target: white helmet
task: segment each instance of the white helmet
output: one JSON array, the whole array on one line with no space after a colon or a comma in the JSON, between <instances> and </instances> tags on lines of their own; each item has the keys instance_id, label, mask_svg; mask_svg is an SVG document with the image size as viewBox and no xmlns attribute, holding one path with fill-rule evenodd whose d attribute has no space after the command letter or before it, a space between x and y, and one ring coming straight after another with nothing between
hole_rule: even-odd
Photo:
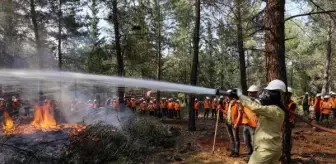
<instances>
[{"instance_id":1,"label":"white helmet","mask_svg":"<svg viewBox=\"0 0 336 164\"><path fill-rule=\"evenodd\" d=\"M321 93L317 93L316 96L317 97L321 97Z\"/></svg>"},{"instance_id":2,"label":"white helmet","mask_svg":"<svg viewBox=\"0 0 336 164\"><path fill-rule=\"evenodd\" d=\"M259 87L255 85L251 85L248 89L247 91L250 92L258 92L259 91Z\"/></svg>"},{"instance_id":3,"label":"white helmet","mask_svg":"<svg viewBox=\"0 0 336 164\"><path fill-rule=\"evenodd\" d=\"M223 97L221 94L220 99L224 98L224 95Z\"/></svg>"},{"instance_id":4,"label":"white helmet","mask_svg":"<svg viewBox=\"0 0 336 164\"><path fill-rule=\"evenodd\" d=\"M146 101L144 101L141 103L146 103Z\"/></svg>"},{"instance_id":5,"label":"white helmet","mask_svg":"<svg viewBox=\"0 0 336 164\"><path fill-rule=\"evenodd\" d=\"M210 97L206 97L206 99L210 99Z\"/></svg>"},{"instance_id":6,"label":"white helmet","mask_svg":"<svg viewBox=\"0 0 336 164\"><path fill-rule=\"evenodd\" d=\"M330 98L330 95L325 95L324 98L326 99Z\"/></svg>"},{"instance_id":7,"label":"white helmet","mask_svg":"<svg viewBox=\"0 0 336 164\"><path fill-rule=\"evenodd\" d=\"M276 79L277 80L272 80L267 86L265 89L266 90L275 90L283 92L286 92L286 86L284 82L280 80Z\"/></svg>"},{"instance_id":8,"label":"white helmet","mask_svg":"<svg viewBox=\"0 0 336 164\"><path fill-rule=\"evenodd\" d=\"M226 93L229 93L233 91L230 89L226 91L228 92Z\"/></svg>"},{"instance_id":9,"label":"white helmet","mask_svg":"<svg viewBox=\"0 0 336 164\"><path fill-rule=\"evenodd\" d=\"M218 100L216 99L218 98L214 98L214 101Z\"/></svg>"},{"instance_id":10,"label":"white helmet","mask_svg":"<svg viewBox=\"0 0 336 164\"><path fill-rule=\"evenodd\" d=\"M196 101L199 99L195 98L195 102Z\"/></svg>"},{"instance_id":11,"label":"white helmet","mask_svg":"<svg viewBox=\"0 0 336 164\"><path fill-rule=\"evenodd\" d=\"M306 92L304 93L307 95L310 93Z\"/></svg>"},{"instance_id":12,"label":"white helmet","mask_svg":"<svg viewBox=\"0 0 336 164\"><path fill-rule=\"evenodd\" d=\"M289 93L293 93L292 88L291 87L287 87L288 94Z\"/></svg>"}]
</instances>

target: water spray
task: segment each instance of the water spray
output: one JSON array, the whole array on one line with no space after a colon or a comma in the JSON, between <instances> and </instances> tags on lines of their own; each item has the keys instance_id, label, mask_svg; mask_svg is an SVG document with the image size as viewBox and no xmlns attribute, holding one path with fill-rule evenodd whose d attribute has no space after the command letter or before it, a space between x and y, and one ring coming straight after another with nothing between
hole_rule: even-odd
<instances>
[{"instance_id":1,"label":"water spray","mask_svg":"<svg viewBox=\"0 0 336 164\"><path fill-rule=\"evenodd\" d=\"M99 84L103 84L120 87L146 88L154 89L162 91L171 92L180 92L192 94L200 94L207 95L226 94L226 92L215 89L193 86L181 84L172 83L168 82L163 82L151 80L147 80L131 78L120 77L112 76L105 76L101 75L89 74L70 72L48 71L30 70L20 70L6 69L2 69L0 72L0 78L1 82L0 83L5 82L14 82L18 80L39 80L59 82L70 82L83 83L83 84L87 83L91 83L93 82Z\"/></svg>"}]
</instances>

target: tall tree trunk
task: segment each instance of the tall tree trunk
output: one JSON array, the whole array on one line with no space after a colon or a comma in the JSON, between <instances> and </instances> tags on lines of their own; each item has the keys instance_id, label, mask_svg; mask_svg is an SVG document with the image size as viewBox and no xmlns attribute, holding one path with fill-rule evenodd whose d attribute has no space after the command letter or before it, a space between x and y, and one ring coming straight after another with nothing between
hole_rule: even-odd
<instances>
[{"instance_id":1,"label":"tall tree trunk","mask_svg":"<svg viewBox=\"0 0 336 164\"><path fill-rule=\"evenodd\" d=\"M240 65L240 81L243 93L246 94L247 92L247 87L246 70L245 58L244 45L243 34L242 23L241 10L242 0L236 0L236 5L237 25L237 37L239 57Z\"/></svg>"},{"instance_id":2,"label":"tall tree trunk","mask_svg":"<svg viewBox=\"0 0 336 164\"><path fill-rule=\"evenodd\" d=\"M156 23L157 23L157 55L157 80L160 81L161 79L161 27L162 29L161 20L161 10L159 0L156 0L155 2L157 6L158 10L158 18L159 18ZM157 90L156 99L157 110L161 109L160 108L160 92L161 91ZM161 112L162 114L162 111Z\"/></svg>"},{"instance_id":3,"label":"tall tree trunk","mask_svg":"<svg viewBox=\"0 0 336 164\"><path fill-rule=\"evenodd\" d=\"M58 65L60 72L62 69L62 51L61 47L62 41L62 24L61 26L62 21L61 23L62 17L62 0L59 0L58 18L58 55L59 61Z\"/></svg>"},{"instance_id":4,"label":"tall tree trunk","mask_svg":"<svg viewBox=\"0 0 336 164\"><path fill-rule=\"evenodd\" d=\"M265 37L266 48L265 46L266 54L266 58L267 82L275 79L279 79L283 81L287 85L286 65L285 60L285 41L284 20L285 4L285 0L269 0L266 2L265 25L266 32ZM283 150L282 163L288 164L291 163L291 156L290 154L291 150L290 146L291 136L291 130L289 124L289 113L285 111L285 115L286 115L284 123L283 136ZM289 101L288 97L285 97L284 102L285 106L287 107Z\"/></svg>"},{"instance_id":5,"label":"tall tree trunk","mask_svg":"<svg viewBox=\"0 0 336 164\"><path fill-rule=\"evenodd\" d=\"M31 19L33 26L34 35L35 39L35 43L37 54L36 56L37 68L41 69L43 66L42 60L43 61L41 57L42 57L41 50L42 46L41 45L39 31L37 20L37 16L35 8L35 0L30 0L30 9Z\"/></svg>"},{"instance_id":6,"label":"tall tree trunk","mask_svg":"<svg viewBox=\"0 0 336 164\"><path fill-rule=\"evenodd\" d=\"M195 0L195 26L193 40L193 48L194 52L192 65L190 83L192 85L197 85L198 61L199 47L199 39L200 21L200 0ZM194 95L190 95L189 100L189 129L190 131L194 131L196 130L195 119L195 112L193 108L195 97Z\"/></svg>"},{"instance_id":7,"label":"tall tree trunk","mask_svg":"<svg viewBox=\"0 0 336 164\"><path fill-rule=\"evenodd\" d=\"M324 95L328 94L329 84L330 65L331 61L332 47L332 36L331 27L329 27L327 41L326 51L327 50L325 58L324 72L323 83L322 91L322 95Z\"/></svg>"},{"instance_id":8,"label":"tall tree trunk","mask_svg":"<svg viewBox=\"0 0 336 164\"><path fill-rule=\"evenodd\" d=\"M119 24L118 19L118 15L117 0L112 0L112 4L113 20L114 27L115 41L116 50L117 58L117 72L118 76L123 77L124 75L124 66L123 57L121 52L120 39ZM124 88L122 87L118 87L118 95L120 104L123 104L124 102Z\"/></svg>"},{"instance_id":9,"label":"tall tree trunk","mask_svg":"<svg viewBox=\"0 0 336 164\"><path fill-rule=\"evenodd\" d=\"M4 30L3 40L4 38L4 50L10 55L16 56L14 54L14 52L15 50L13 46L15 43L14 44L15 39L14 38L16 34L16 33L13 20L14 11L13 6L13 1L11 0L6 0L6 1L1 3L3 3L5 13L3 14L5 15L4 20L5 22L3 32ZM8 63L3 63L5 67L9 67L11 66L6 64Z\"/></svg>"}]
</instances>

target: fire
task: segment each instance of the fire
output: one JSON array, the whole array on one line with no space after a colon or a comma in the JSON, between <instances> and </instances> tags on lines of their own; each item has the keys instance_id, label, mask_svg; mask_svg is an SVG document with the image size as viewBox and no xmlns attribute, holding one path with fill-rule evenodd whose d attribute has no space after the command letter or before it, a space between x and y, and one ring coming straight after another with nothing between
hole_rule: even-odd
<instances>
[{"instance_id":1,"label":"fire","mask_svg":"<svg viewBox=\"0 0 336 164\"><path fill-rule=\"evenodd\" d=\"M3 113L4 119L3 124L3 128L6 134L9 134L13 132L14 128L14 123L11 117L7 111L5 109Z\"/></svg>"},{"instance_id":2,"label":"fire","mask_svg":"<svg viewBox=\"0 0 336 164\"><path fill-rule=\"evenodd\" d=\"M47 102L42 105L36 104L34 107L35 111L34 118L32 124L34 126L37 128L46 129L51 129L56 128L56 121L53 114L52 110L52 106L51 102Z\"/></svg>"}]
</instances>

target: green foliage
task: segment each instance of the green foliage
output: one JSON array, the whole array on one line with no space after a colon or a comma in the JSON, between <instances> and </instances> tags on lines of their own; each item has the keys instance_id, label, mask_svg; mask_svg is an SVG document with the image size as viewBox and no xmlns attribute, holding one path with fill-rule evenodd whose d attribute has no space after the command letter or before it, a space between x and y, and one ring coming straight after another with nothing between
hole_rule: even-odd
<instances>
[{"instance_id":1,"label":"green foliage","mask_svg":"<svg viewBox=\"0 0 336 164\"><path fill-rule=\"evenodd\" d=\"M122 122L121 128L118 128L102 124L90 125L84 130L71 137L69 146L67 148L66 152L60 162L67 163L77 164L82 163L109 163L113 162L124 163L138 163L144 161L145 158L161 151L165 148L170 148L176 145L178 135L175 131L171 132L166 125L162 124L159 120L151 117L131 117L126 122Z\"/></svg>"}]
</instances>

